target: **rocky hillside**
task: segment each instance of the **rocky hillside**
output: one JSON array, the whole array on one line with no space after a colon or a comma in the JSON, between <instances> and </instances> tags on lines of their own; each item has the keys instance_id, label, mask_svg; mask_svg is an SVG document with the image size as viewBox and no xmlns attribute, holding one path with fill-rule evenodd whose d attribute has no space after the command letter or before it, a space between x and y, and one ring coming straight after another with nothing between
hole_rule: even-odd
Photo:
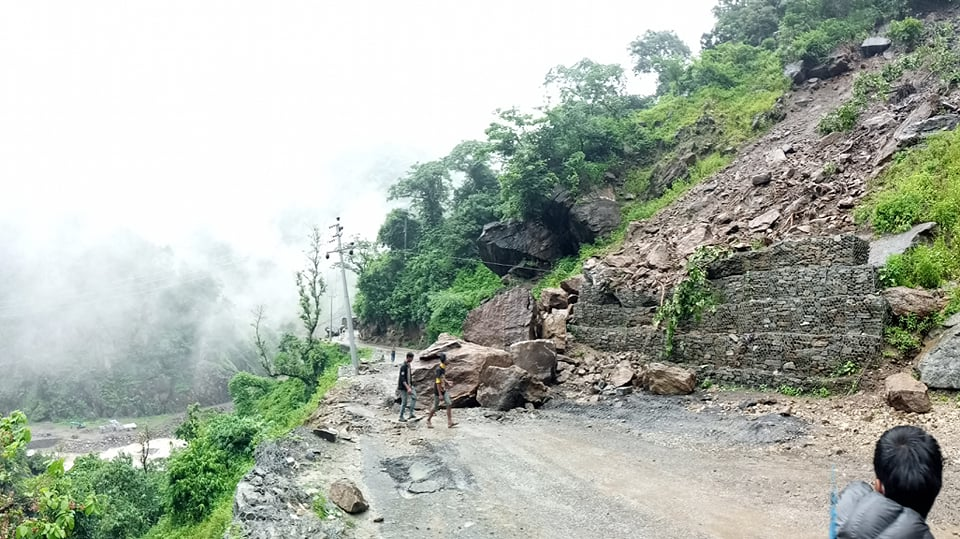
<instances>
[{"instance_id":1,"label":"rocky hillside","mask_svg":"<svg viewBox=\"0 0 960 539\"><path fill-rule=\"evenodd\" d=\"M585 270L591 281L613 294L643 295L651 305L658 304L666 291L680 278L687 257L702 245L727 245L737 250L748 250L788 238L858 232L852 211L867 192L868 182L879 174L895 150L919 138L903 136L945 110L953 110L957 95L939 95L941 85L938 78L927 76L901 83L908 94L901 99L873 104L854 130L821 136L817 129L821 119L853 97L854 81L864 73L877 72L897 58L893 52L882 56L850 62L856 69L828 80L810 79L790 91L783 99L784 120L756 141L742 148L731 165L681 197L678 201L648 220L631 223L623 247L608 255L588 261Z\"/></svg>"}]
</instances>

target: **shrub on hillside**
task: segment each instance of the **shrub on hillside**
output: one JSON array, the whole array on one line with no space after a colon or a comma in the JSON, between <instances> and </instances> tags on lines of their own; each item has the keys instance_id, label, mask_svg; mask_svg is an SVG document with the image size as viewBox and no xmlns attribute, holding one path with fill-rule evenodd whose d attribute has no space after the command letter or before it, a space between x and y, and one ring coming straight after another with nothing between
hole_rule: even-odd
<instances>
[{"instance_id":1,"label":"shrub on hillside","mask_svg":"<svg viewBox=\"0 0 960 539\"><path fill-rule=\"evenodd\" d=\"M914 48L919 44L923 34L924 27L921 21L913 17L909 17L905 19L891 22L888 32L890 39L910 49Z\"/></svg>"}]
</instances>

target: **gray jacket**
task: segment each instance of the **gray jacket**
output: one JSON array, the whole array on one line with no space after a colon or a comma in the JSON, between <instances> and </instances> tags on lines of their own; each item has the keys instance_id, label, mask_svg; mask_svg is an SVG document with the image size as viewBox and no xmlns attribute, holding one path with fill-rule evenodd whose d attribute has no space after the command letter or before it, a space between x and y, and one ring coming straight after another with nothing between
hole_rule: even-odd
<instances>
[{"instance_id":1,"label":"gray jacket","mask_svg":"<svg viewBox=\"0 0 960 539\"><path fill-rule=\"evenodd\" d=\"M905 507L877 492L869 484L862 482L850 483L841 493L837 505L838 539L934 539L923 517L915 511Z\"/></svg>"}]
</instances>

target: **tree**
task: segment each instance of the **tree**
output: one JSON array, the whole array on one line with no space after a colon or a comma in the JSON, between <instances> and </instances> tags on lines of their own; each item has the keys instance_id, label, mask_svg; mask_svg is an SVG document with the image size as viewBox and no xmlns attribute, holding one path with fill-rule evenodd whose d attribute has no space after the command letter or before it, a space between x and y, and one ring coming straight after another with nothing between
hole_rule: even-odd
<instances>
[{"instance_id":1,"label":"tree","mask_svg":"<svg viewBox=\"0 0 960 539\"><path fill-rule=\"evenodd\" d=\"M596 105L607 107L610 112L618 112L620 107L625 87L623 68L616 64L600 64L585 58L571 66L556 66L546 74L544 85L549 88L555 88L558 92L562 102L580 102L590 105Z\"/></svg>"},{"instance_id":2,"label":"tree","mask_svg":"<svg viewBox=\"0 0 960 539\"><path fill-rule=\"evenodd\" d=\"M261 333L261 329L264 318L264 311L262 306L254 311L254 343L262 365L269 376L276 378L282 376L299 379L303 382L308 392L312 392L335 351L321 342L316 336L316 329L319 323L321 308L321 298L326 290L326 285L320 274L322 244L318 227L313 227L310 237L310 246L306 252L307 262L305 269L296 273L296 283L299 299L300 319L304 329L304 337L298 337L288 332L281 336L277 352L271 357L265 340Z\"/></svg>"},{"instance_id":3,"label":"tree","mask_svg":"<svg viewBox=\"0 0 960 539\"><path fill-rule=\"evenodd\" d=\"M634 71L639 74L654 73L661 74L672 65L678 63L682 64L690 58L691 52L688 46L672 31L655 31L649 30L635 40L629 45L629 51L635 62Z\"/></svg>"},{"instance_id":4,"label":"tree","mask_svg":"<svg viewBox=\"0 0 960 539\"><path fill-rule=\"evenodd\" d=\"M374 260L379 256L380 250L377 243L369 240L361 240L359 236L355 236L352 242L352 248L348 250L345 254L343 263L337 261L332 265L338 269L341 267L358 275L363 274Z\"/></svg>"},{"instance_id":5,"label":"tree","mask_svg":"<svg viewBox=\"0 0 960 539\"><path fill-rule=\"evenodd\" d=\"M444 162L442 160L415 164L411 169L409 173L388 189L388 200L409 199L412 207L426 228L433 228L439 225L443 218L445 207L450 191L450 179L449 170Z\"/></svg>"},{"instance_id":6,"label":"tree","mask_svg":"<svg viewBox=\"0 0 960 539\"><path fill-rule=\"evenodd\" d=\"M0 417L0 537L12 537L28 539L63 539L73 536L77 516L100 514L100 499L91 492L81 503L65 493L62 483L64 472L63 459L53 460L40 475L33 476L27 463L26 448L31 439L26 416L20 411L14 411L8 416Z\"/></svg>"},{"instance_id":7,"label":"tree","mask_svg":"<svg viewBox=\"0 0 960 539\"><path fill-rule=\"evenodd\" d=\"M386 217L378 232L377 239L378 243L387 247L392 250L404 252L414 248L418 245L422 234L422 224L409 210L397 208L390 211Z\"/></svg>"}]
</instances>

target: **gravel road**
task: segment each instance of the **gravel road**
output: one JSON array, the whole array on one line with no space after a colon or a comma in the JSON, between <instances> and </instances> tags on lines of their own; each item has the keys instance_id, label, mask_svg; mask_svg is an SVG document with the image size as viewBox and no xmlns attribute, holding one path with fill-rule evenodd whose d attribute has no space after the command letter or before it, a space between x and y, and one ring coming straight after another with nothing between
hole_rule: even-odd
<instances>
[{"instance_id":1,"label":"gravel road","mask_svg":"<svg viewBox=\"0 0 960 539\"><path fill-rule=\"evenodd\" d=\"M587 404L558 399L541 410L500 413L479 409L455 409L457 428L447 429L442 417L431 430L422 421L403 424L396 421L397 406L389 408L398 366L373 364L378 372L354 377L347 374L335 397L340 416L356 433L353 444L338 444L332 469L317 481L347 476L360 485L372 509L355 520L354 534L358 537L409 538L413 537L516 538L597 537L703 538L822 538L827 534L832 468L840 486L853 479L871 479L872 466L864 450L838 451L829 428L806 421L761 395L731 393L673 398L633 395ZM948 462L946 488L930 518L938 537L960 537L956 466Z\"/></svg>"}]
</instances>

